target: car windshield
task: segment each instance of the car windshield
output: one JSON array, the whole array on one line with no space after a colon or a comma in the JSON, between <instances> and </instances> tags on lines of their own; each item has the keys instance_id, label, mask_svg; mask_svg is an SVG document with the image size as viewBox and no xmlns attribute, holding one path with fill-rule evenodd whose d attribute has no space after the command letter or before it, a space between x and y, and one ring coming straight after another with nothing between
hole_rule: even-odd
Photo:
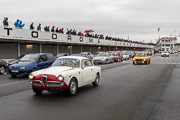
<instances>
[{"instance_id":1,"label":"car windshield","mask_svg":"<svg viewBox=\"0 0 180 120\"><path fill-rule=\"evenodd\" d=\"M61 57L65 55L63 54L57 54L57 57Z\"/></svg>"},{"instance_id":2,"label":"car windshield","mask_svg":"<svg viewBox=\"0 0 180 120\"><path fill-rule=\"evenodd\" d=\"M118 56L120 54L118 53L112 53L113 56Z\"/></svg>"},{"instance_id":3,"label":"car windshield","mask_svg":"<svg viewBox=\"0 0 180 120\"><path fill-rule=\"evenodd\" d=\"M169 53L167 51L163 51L162 53Z\"/></svg>"},{"instance_id":4,"label":"car windshield","mask_svg":"<svg viewBox=\"0 0 180 120\"><path fill-rule=\"evenodd\" d=\"M96 56L107 56L109 54L107 53L100 53Z\"/></svg>"},{"instance_id":5,"label":"car windshield","mask_svg":"<svg viewBox=\"0 0 180 120\"><path fill-rule=\"evenodd\" d=\"M63 66L74 67L79 68L80 64L80 61L78 59L66 58L62 58L57 60L51 65L54 66Z\"/></svg>"},{"instance_id":6,"label":"car windshield","mask_svg":"<svg viewBox=\"0 0 180 120\"><path fill-rule=\"evenodd\" d=\"M70 56L81 56L80 52L79 54L73 54Z\"/></svg>"},{"instance_id":7,"label":"car windshield","mask_svg":"<svg viewBox=\"0 0 180 120\"><path fill-rule=\"evenodd\" d=\"M124 55L128 55L128 52L123 52L120 54Z\"/></svg>"},{"instance_id":8,"label":"car windshield","mask_svg":"<svg viewBox=\"0 0 180 120\"><path fill-rule=\"evenodd\" d=\"M87 57L87 54L85 53L81 53L81 56L86 57Z\"/></svg>"},{"instance_id":9,"label":"car windshield","mask_svg":"<svg viewBox=\"0 0 180 120\"><path fill-rule=\"evenodd\" d=\"M19 60L22 61L36 61L39 55L37 54L29 54L24 56Z\"/></svg>"},{"instance_id":10,"label":"car windshield","mask_svg":"<svg viewBox=\"0 0 180 120\"><path fill-rule=\"evenodd\" d=\"M136 53L136 56L140 57L145 56L147 56L147 54L145 53Z\"/></svg>"},{"instance_id":11,"label":"car windshield","mask_svg":"<svg viewBox=\"0 0 180 120\"><path fill-rule=\"evenodd\" d=\"M76 53L78 54L73 54L70 56L80 56L87 57L87 54L85 53Z\"/></svg>"}]
</instances>

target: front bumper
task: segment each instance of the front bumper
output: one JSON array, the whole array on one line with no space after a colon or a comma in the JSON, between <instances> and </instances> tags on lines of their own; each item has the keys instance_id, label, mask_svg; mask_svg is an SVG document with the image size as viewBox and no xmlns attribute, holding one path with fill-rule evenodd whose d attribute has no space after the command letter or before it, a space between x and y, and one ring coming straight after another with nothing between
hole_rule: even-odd
<instances>
[{"instance_id":1,"label":"front bumper","mask_svg":"<svg viewBox=\"0 0 180 120\"><path fill-rule=\"evenodd\" d=\"M52 81L48 81L47 84L44 85L39 79L39 81L37 80L32 80L31 84L33 85L31 86L42 90L53 91L60 91L65 89L64 86L64 82L57 82L59 81L56 82ZM56 84L52 85L52 82Z\"/></svg>"},{"instance_id":2,"label":"front bumper","mask_svg":"<svg viewBox=\"0 0 180 120\"><path fill-rule=\"evenodd\" d=\"M137 59L132 61L136 64L143 64L147 63L147 60L139 59Z\"/></svg>"},{"instance_id":3,"label":"front bumper","mask_svg":"<svg viewBox=\"0 0 180 120\"><path fill-rule=\"evenodd\" d=\"M32 69L24 69L26 70L18 69L8 69L8 73L12 75L18 75L22 76L29 75L32 71Z\"/></svg>"},{"instance_id":4,"label":"front bumper","mask_svg":"<svg viewBox=\"0 0 180 120\"><path fill-rule=\"evenodd\" d=\"M166 54L162 54L164 55L161 55L161 57L168 57L170 56Z\"/></svg>"},{"instance_id":5,"label":"front bumper","mask_svg":"<svg viewBox=\"0 0 180 120\"><path fill-rule=\"evenodd\" d=\"M94 60L95 65L96 64L101 64L99 63L103 64L101 63L106 63L106 60Z\"/></svg>"},{"instance_id":6,"label":"front bumper","mask_svg":"<svg viewBox=\"0 0 180 120\"><path fill-rule=\"evenodd\" d=\"M66 89L68 87L66 83L63 81L59 81L56 76L52 75L40 75L36 77L32 80L30 80L30 82L32 86L33 87L37 88L41 90L54 91L60 91ZM42 79L42 76L46 76L46 79Z\"/></svg>"}]
</instances>

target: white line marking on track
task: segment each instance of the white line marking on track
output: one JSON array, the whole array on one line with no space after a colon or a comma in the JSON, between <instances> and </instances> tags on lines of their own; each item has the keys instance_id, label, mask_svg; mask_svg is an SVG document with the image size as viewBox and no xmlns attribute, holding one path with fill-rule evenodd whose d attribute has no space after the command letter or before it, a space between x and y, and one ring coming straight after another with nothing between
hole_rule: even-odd
<instances>
[{"instance_id":1,"label":"white line marking on track","mask_svg":"<svg viewBox=\"0 0 180 120\"><path fill-rule=\"evenodd\" d=\"M26 81L28 80L22 80L24 81L10 83L0 85L0 87L5 86L6 86L14 84L21 83Z\"/></svg>"}]
</instances>

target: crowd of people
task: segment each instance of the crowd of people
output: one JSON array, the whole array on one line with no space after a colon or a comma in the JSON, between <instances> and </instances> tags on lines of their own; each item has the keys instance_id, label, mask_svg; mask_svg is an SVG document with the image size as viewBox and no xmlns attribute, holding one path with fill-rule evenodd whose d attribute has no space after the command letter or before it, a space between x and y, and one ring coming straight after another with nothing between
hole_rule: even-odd
<instances>
[{"instance_id":1,"label":"crowd of people","mask_svg":"<svg viewBox=\"0 0 180 120\"><path fill-rule=\"evenodd\" d=\"M116 41L131 43L141 44L146 45L155 45L152 43L147 43L135 41L123 39L121 38L117 38L109 36L104 37L104 35L102 34L93 34L94 31L92 30L88 30L91 32L86 32L86 30L83 34L83 32L78 32L77 30L73 29L67 29L66 34L71 35L79 36L83 36L93 38L102 39ZM55 26L52 26L50 30L50 26L45 26L44 29L45 32L54 32L62 34L64 34L64 28L60 28L56 27L55 29ZM15 28L21 29L26 25L24 24L23 24L21 20L17 19L15 23L14 24ZM4 17L3 23L4 27L9 27L8 17ZM41 31L42 30L41 27L41 23L39 23L36 29L37 31ZM30 30L35 30L34 24L33 21L30 25Z\"/></svg>"}]
</instances>

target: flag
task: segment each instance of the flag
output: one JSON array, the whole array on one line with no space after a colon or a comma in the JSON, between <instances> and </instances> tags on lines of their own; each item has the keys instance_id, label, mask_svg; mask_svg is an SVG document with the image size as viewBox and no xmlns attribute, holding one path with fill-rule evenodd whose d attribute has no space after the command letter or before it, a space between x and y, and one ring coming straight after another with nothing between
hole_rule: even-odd
<instances>
[{"instance_id":1,"label":"flag","mask_svg":"<svg viewBox=\"0 0 180 120\"><path fill-rule=\"evenodd\" d=\"M160 26L158 29L158 33L160 30Z\"/></svg>"}]
</instances>

